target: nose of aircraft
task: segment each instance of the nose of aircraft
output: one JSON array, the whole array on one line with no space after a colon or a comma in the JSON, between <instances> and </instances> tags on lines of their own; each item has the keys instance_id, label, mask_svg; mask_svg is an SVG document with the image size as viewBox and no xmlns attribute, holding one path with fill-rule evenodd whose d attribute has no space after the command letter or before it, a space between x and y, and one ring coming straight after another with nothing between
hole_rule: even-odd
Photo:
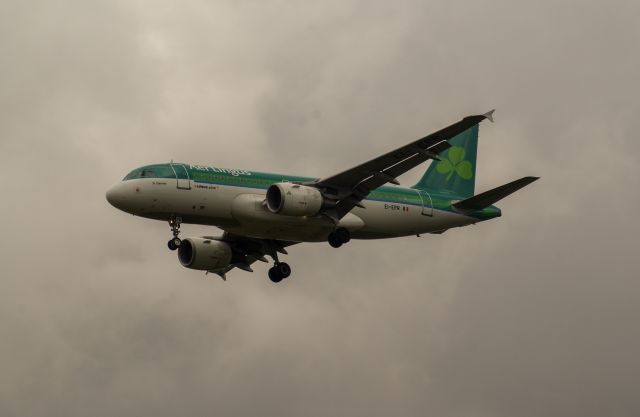
<instances>
[{"instance_id":1,"label":"nose of aircraft","mask_svg":"<svg viewBox=\"0 0 640 417\"><path fill-rule=\"evenodd\" d=\"M120 182L107 190L106 194L106 198L109 203L113 206L121 210L124 202L124 191Z\"/></svg>"}]
</instances>

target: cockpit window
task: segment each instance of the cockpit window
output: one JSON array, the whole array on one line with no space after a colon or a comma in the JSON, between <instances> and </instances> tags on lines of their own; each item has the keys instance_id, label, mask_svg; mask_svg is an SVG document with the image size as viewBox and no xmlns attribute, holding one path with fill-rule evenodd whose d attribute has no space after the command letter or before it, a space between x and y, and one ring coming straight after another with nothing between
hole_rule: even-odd
<instances>
[{"instance_id":1,"label":"cockpit window","mask_svg":"<svg viewBox=\"0 0 640 417\"><path fill-rule=\"evenodd\" d=\"M175 173L173 169L167 163L162 165L152 165L138 168L130 172L122 181L133 179L142 178L175 178Z\"/></svg>"},{"instance_id":2,"label":"cockpit window","mask_svg":"<svg viewBox=\"0 0 640 417\"><path fill-rule=\"evenodd\" d=\"M140 172L141 174L141 169L137 169L133 171L132 171L128 174L127 174L123 180L128 180L132 179L139 178Z\"/></svg>"}]
</instances>

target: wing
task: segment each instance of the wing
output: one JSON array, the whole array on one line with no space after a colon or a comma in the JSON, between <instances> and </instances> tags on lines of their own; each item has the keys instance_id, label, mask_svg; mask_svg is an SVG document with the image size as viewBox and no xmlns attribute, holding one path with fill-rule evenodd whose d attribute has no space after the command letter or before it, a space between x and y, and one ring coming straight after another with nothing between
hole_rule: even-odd
<instances>
[{"instance_id":1,"label":"wing","mask_svg":"<svg viewBox=\"0 0 640 417\"><path fill-rule=\"evenodd\" d=\"M220 270L208 271L219 275L226 281L226 273L235 268L241 269L248 272L253 272L251 265L257 261L268 262L265 256L269 256L276 260L277 258L277 253L287 254L286 247L296 244L297 242L269 239L262 239L247 237L226 232L220 237L206 236L204 238L226 242L232 248L232 259L230 265Z\"/></svg>"},{"instance_id":2,"label":"wing","mask_svg":"<svg viewBox=\"0 0 640 417\"><path fill-rule=\"evenodd\" d=\"M398 184L397 177L429 159L439 160L438 154L452 146L447 141L486 119L493 121L492 117L494 110L482 115L467 116L460 121L422 138L343 172L320 180L309 185L319 188L327 198L335 201L335 206L327 210L326 214L335 219L340 219L356 206L361 206L360 202L373 190L387 183Z\"/></svg>"}]
</instances>

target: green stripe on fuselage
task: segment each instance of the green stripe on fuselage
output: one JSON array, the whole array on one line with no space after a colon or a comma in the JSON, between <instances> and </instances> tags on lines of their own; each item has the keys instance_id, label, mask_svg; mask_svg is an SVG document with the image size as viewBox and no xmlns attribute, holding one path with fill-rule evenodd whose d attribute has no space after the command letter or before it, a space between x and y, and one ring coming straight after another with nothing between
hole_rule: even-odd
<instances>
[{"instance_id":1,"label":"green stripe on fuselage","mask_svg":"<svg viewBox=\"0 0 640 417\"><path fill-rule=\"evenodd\" d=\"M270 185L280 182L313 182L315 178L268 173L182 164L174 163L174 165L184 165L187 169L190 179L196 182L217 185L241 187L266 190ZM418 206L422 208L423 202L416 189L397 186L383 186L374 190L367 196L366 200ZM443 211L456 212L451 206L452 203L463 199L463 197L436 190L425 190L430 195L434 209ZM500 216L500 211L497 207L491 206L467 215L481 220L485 220ZM146 167L142 167L132 172L144 172L146 168L151 169L159 167L169 167L169 164L158 164ZM174 175L167 175L167 169L158 169L157 171L163 174L156 176L160 178L174 179ZM125 179L131 179L129 174Z\"/></svg>"}]
</instances>

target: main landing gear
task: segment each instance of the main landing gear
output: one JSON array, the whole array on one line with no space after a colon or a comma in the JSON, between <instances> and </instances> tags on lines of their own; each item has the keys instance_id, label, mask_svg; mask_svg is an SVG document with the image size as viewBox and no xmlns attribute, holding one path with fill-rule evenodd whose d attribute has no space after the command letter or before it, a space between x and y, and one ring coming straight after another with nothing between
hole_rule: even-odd
<instances>
[{"instance_id":1,"label":"main landing gear","mask_svg":"<svg viewBox=\"0 0 640 417\"><path fill-rule=\"evenodd\" d=\"M290 276L291 272L291 267L286 263L282 262L277 262L274 266L269 269L268 274L269 278L272 282L277 283Z\"/></svg>"},{"instance_id":2,"label":"main landing gear","mask_svg":"<svg viewBox=\"0 0 640 417\"><path fill-rule=\"evenodd\" d=\"M331 246L335 248L339 248L344 244L349 242L351 238L350 233L347 229L343 228L337 228L334 232L330 233L328 237L328 241Z\"/></svg>"},{"instance_id":3,"label":"main landing gear","mask_svg":"<svg viewBox=\"0 0 640 417\"><path fill-rule=\"evenodd\" d=\"M181 217L173 217L169 220L169 224L173 235L173 238L168 241L167 245L170 250L175 251L181 245L181 240L178 236L180 232L180 226L182 221Z\"/></svg>"},{"instance_id":4,"label":"main landing gear","mask_svg":"<svg viewBox=\"0 0 640 417\"><path fill-rule=\"evenodd\" d=\"M268 274L269 278L272 282L277 283L281 282L283 279L288 278L291 274L291 267L286 263L279 261L276 247L272 242L268 243L267 254L273 258L274 262L274 266L268 270ZM286 254L286 252L282 247L280 251Z\"/></svg>"}]
</instances>

